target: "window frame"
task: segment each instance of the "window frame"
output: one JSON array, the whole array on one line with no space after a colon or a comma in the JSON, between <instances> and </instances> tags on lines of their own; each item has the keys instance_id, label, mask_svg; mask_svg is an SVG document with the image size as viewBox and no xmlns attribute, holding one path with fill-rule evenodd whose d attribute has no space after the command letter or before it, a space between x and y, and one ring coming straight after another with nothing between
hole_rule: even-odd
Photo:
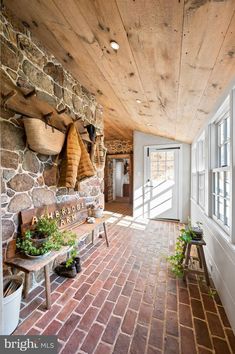
<instances>
[{"instance_id":1,"label":"window frame","mask_svg":"<svg viewBox=\"0 0 235 354\"><path fill-rule=\"evenodd\" d=\"M232 236L233 223L232 214L231 215L233 201L232 198L232 147L233 139L232 141L233 134L232 125L233 117L233 113L231 101L232 101L231 96L233 95L228 95L216 113L213 120L209 126L211 132L212 130L215 141L210 143L210 155L212 163L210 176L210 182L212 189L208 191L209 195L211 209L210 214L211 219L217 223L225 232L227 236L228 236L232 243L234 243ZM218 181L217 184L217 190L215 193L214 184L214 176L217 175L217 180L220 173L223 173L224 176L227 171L230 175L229 182L229 196L225 196L225 177L223 179L223 184L224 196L220 195L219 186ZM223 121L227 121L225 120L229 119L229 129L230 135L229 139L224 140L221 145L219 129ZM215 212L214 200L218 199L217 204L220 198L223 199L223 221L218 217L219 213L218 204L217 205L217 212ZM226 156L228 156L226 148L225 157L226 165L221 163L221 154L220 156L221 147L226 145L229 144L229 162ZM226 202L228 202L230 206L229 209L229 216L227 216L229 220L229 226L225 224L226 211ZM224 126L224 134L227 127L227 122Z\"/></svg>"},{"instance_id":2,"label":"window frame","mask_svg":"<svg viewBox=\"0 0 235 354\"><path fill-rule=\"evenodd\" d=\"M198 192L197 190L198 186L197 169L197 142L192 148L191 155L192 161L191 178L192 178L191 183L191 196L194 201L197 202L198 198ZM194 180L195 178L195 182Z\"/></svg>"}]
</instances>

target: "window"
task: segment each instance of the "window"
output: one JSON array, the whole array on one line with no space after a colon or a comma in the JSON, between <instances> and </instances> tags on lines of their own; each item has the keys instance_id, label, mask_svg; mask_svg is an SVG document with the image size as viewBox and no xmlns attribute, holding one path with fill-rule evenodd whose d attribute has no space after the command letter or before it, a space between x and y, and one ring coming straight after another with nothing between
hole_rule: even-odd
<instances>
[{"instance_id":1,"label":"window","mask_svg":"<svg viewBox=\"0 0 235 354\"><path fill-rule=\"evenodd\" d=\"M204 135L203 135L198 142L197 147L198 145L198 204L202 207L204 208L205 204L205 140Z\"/></svg>"},{"instance_id":2,"label":"window","mask_svg":"<svg viewBox=\"0 0 235 354\"><path fill-rule=\"evenodd\" d=\"M225 166L229 166L230 150L230 119L228 116L227 118L223 119L217 124L218 144L218 166L221 167Z\"/></svg>"},{"instance_id":3,"label":"window","mask_svg":"<svg viewBox=\"0 0 235 354\"><path fill-rule=\"evenodd\" d=\"M197 169L196 152L196 145L192 147L192 176L191 189L191 193L192 197L196 202L197 200Z\"/></svg>"},{"instance_id":4,"label":"window","mask_svg":"<svg viewBox=\"0 0 235 354\"><path fill-rule=\"evenodd\" d=\"M192 197L202 208L204 208L205 202L205 137L204 132L200 137L196 144L192 147L192 187L191 191Z\"/></svg>"},{"instance_id":5,"label":"window","mask_svg":"<svg viewBox=\"0 0 235 354\"><path fill-rule=\"evenodd\" d=\"M150 178L152 182L153 180L158 183L161 183L168 180L174 180L174 152L169 150L170 151L151 151L150 154L150 173L151 171Z\"/></svg>"},{"instance_id":6,"label":"window","mask_svg":"<svg viewBox=\"0 0 235 354\"><path fill-rule=\"evenodd\" d=\"M198 177L198 202L201 207L204 207L205 205L205 171L201 172L199 172Z\"/></svg>"},{"instance_id":7,"label":"window","mask_svg":"<svg viewBox=\"0 0 235 354\"><path fill-rule=\"evenodd\" d=\"M214 124L215 133L216 141L215 151L216 153L215 168L212 169L212 210L213 218L222 226L227 230L230 228L230 173L230 124L229 109L224 109L218 120ZM226 105L223 106L227 107Z\"/></svg>"}]
</instances>

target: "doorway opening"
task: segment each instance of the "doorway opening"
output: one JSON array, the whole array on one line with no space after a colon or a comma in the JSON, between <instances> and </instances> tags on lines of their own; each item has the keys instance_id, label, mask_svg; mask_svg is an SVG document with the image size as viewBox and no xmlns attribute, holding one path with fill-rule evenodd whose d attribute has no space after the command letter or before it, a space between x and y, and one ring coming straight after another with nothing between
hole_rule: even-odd
<instances>
[{"instance_id":1,"label":"doorway opening","mask_svg":"<svg viewBox=\"0 0 235 354\"><path fill-rule=\"evenodd\" d=\"M105 170L105 194L106 210L114 211L115 212L119 212L125 215L132 215L133 211L132 205L133 201L133 186L132 163L132 154L119 154L115 155L108 155Z\"/></svg>"}]
</instances>

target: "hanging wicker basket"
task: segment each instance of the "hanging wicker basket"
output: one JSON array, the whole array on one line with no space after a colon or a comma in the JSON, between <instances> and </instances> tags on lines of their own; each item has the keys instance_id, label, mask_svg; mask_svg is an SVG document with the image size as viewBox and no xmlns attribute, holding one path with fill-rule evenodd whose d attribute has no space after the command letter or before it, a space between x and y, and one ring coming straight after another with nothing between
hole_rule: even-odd
<instances>
[{"instance_id":1,"label":"hanging wicker basket","mask_svg":"<svg viewBox=\"0 0 235 354\"><path fill-rule=\"evenodd\" d=\"M27 138L27 141L30 148L31 149L36 152L47 155L56 155L60 153L62 149L64 142L65 138L65 134L57 129L49 125L42 120L36 118L32 118L25 117L23 120Z\"/></svg>"},{"instance_id":2,"label":"hanging wicker basket","mask_svg":"<svg viewBox=\"0 0 235 354\"><path fill-rule=\"evenodd\" d=\"M103 142L103 138L97 137L96 142L94 145L92 155L93 166L94 166L96 171L103 171L105 167L105 163L106 159L107 147L106 149Z\"/></svg>"}]
</instances>

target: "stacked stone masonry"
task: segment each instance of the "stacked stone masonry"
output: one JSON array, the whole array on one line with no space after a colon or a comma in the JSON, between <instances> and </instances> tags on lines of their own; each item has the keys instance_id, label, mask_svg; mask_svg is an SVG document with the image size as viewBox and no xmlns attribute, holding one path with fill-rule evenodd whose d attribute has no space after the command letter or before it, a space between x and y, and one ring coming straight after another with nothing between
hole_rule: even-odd
<instances>
[{"instance_id":1,"label":"stacked stone masonry","mask_svg":"<svg viewBox=\"0 0 235 354\"><path fill-rule=\"evenodd\" d=\"M115 139L117 140L105 140L105 145L108 150L107 151L108 154L129 154L133 152L133 142L130 140L121 140Z\"/></svg>"},{"instance_id":2,"label":"stacked stone masonry","mask_svg":"<svg viewBox=\"0 0 235 354\"><path fill-rule=\"evenodd\" d=\"M37 207L84 196L89 204L103 198L103 176L99 175L83 181L78 192L64 188L56 188L57 173L56 156L47 156L36 153L28 149L25 134L20 115L5 109L1 108L0 126L1 132L1 196L3 248L6 249L9 241L16 237L19 230L19 212L24 209ZM16 85L22 87L35 88L37 96L59 110L65 108L67 114L75 120L81 117L85 125L89 123L94 124L99 133L103 133L102 107L98 105L94 96L89 93L63 68L61 64L32 38L26 24L19 23L5 14L0 17L0 32L2 69Z\"/></svg>"}]
</instances>

